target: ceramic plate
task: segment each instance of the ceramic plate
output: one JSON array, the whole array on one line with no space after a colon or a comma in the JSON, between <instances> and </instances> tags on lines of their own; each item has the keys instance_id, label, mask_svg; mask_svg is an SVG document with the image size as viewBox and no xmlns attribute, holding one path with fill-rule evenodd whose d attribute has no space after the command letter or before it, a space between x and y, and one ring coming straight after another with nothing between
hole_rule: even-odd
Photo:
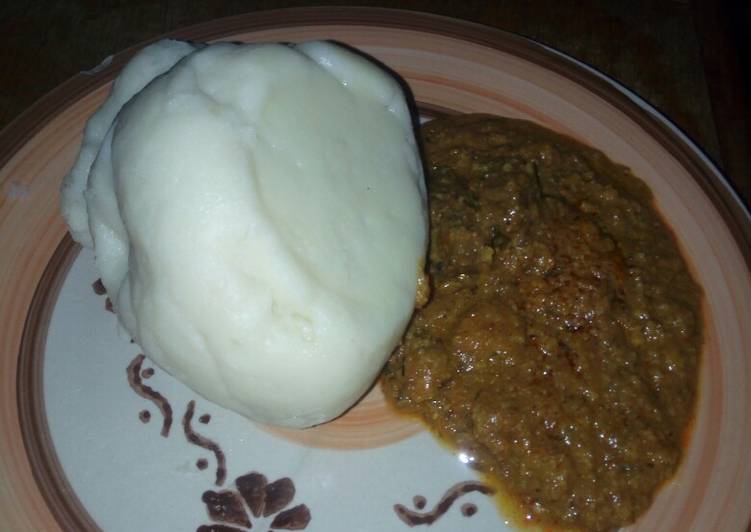
<instances>
[{"instance_id":1,"label":"ceramic plate","mask_svg":"<svg viewBox=\"0 0 751 532\"><path fill-rule=\"evenodd\" d=\"M462 456L447 451L419 426L390 414L377 388L342 420L310 431L281 431L263 427L209 403L139 357L138 348L118 332L115 317L105 309L105 297L96 293L92 254L72 244L58 210L58 186L77 153L85 121L104 99L114 76L135 50L129 50L96 73L80 74L51 93L4 131L0 140L2 199L0 203L0 424L0 530L222 530L399 531L412 525L439 530L504 530L505 520ZM658 204L705 289L706 342L697 417L683 466L632 530L743 530L748 525L751 495L751 287L749 271L751 219L724 179L688 139L639 99L591 69L534 42L480 26L429 15L385 10L322 8L258 13L204 24L175 34L193 40L282 41L333 39L355 46L383 61L407 80L423 113L486 112L532 120L597 147L614 160L630 167L652 187Z\"/></svg>"}]
</instances>

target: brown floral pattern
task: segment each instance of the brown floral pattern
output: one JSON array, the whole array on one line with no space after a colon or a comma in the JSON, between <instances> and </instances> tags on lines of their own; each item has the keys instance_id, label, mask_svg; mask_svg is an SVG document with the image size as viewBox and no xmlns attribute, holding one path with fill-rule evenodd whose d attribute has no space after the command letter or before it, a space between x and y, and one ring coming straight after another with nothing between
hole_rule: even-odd
<instances>
[{"instance_id":1,"label":"brown floral pattern","mask_svg":"<svg viewBox=\"0 0 751 532\"><path fill-rule=\"evenodd\" d=\"M210 490L203 493L202 500L206 505L208 516L214 523L199 526L196 532L243 532L253 527L252 520L271 519L271 523L266 525L271 530L301 530L306 528L311 519L310 509L303 503L287 509L292 502L296 491L293 481L286 477L270 483L262 473L252 472L235 478L235 490L225 490L218 492Z\"/></svg>"},{"instance_id":2,"label":"brown floral pattern","mask_svg":"<svg viewBox=\"0 0 751 532\"><path fill-rule=\"evenodd\" d=\"M293 481L286 477L270 483L262 473L252 472L235 478L235 489L218 491L208 490L203 493L202 500L206 507L208 516L212 523L198 527L197 532L242 532L252 528L252 519L270 521L266 525L269 530L301 530L306 528L311 519L310 510L304 503L288 508L295 496L296 490ZM172 421L172 408L166 398L142 382L154 375L154 368L141 368L145 358L143 354L139 354L132 360L127 369L128 381L132 389L139 395L153 402L163 414L164 420L162 435L168 438ZM223 486L227 474L226 457L217 443L194 430L192 423L195 415L196 401L190 400L182 419L183 432L188 442L213 453L216 460L216 486ZM148 423L151 417L149 410L142 410L138 416L143 423ZM209 463L204 457L196 460L196 467L200 470L205 470ZM202 414L198 418L199 423L208 424L211 420L211 414Z\"/></svg>"},{"instance_id":3,"label":"brown floral pattern","mask_svg":"<svg viewBox=\"0 0 751 532\"><path fill-rule=\"evenodd\" d=\"M163 423L161 433L163 437L168 438L173 419L173 413L171 405L167 398L157 391L143 383L142 366L145 359L145 355L139 354L131 361L126 370L129 385L138 395L152 402L161 412L163 416ZM146 424L152 416L148 410L142 410L139 414L139 419ZM147 374L149 379L153 374L153 372Z\"/></svg>"},{"instance_id":4,"label":"brown floral pattern","mask_svg":"<svg viewBox=\"0 0 751 532\"><path fill-rule=\"evenodd\" d=\"M459 498L468 493L477 492L489 496L495 494L495 489L480 482L472 481L465 481L457 484L448 489L443 496L431 510L422 512L427 503L425 497L418 495L412 498L416 510L412 510L401 504L397 504L393 507L397 517L410 527L422 525L431 525L443 516ZM471 503L465 503L460 508L461 514L465 517L471 517L477 513L477 506Z\"/></svg>"},{"instance_id":5,"label":"brown floral pattern","mask_svg":"<svg viewBox=\"0 0 751 532\"><path fill-rule=\"evenodd\" d=\"M219 486L223 485L227 474L226 457L219 444L208 438L196 432L192 427L191 423L195 413L195 408L196 404L194 400L189 401L182 421L183 431L188 442L192 444L207 450L213 453L217 464L215 485ZM197 464L198 469L203 468Z\"/></svg>"}]
</instances>

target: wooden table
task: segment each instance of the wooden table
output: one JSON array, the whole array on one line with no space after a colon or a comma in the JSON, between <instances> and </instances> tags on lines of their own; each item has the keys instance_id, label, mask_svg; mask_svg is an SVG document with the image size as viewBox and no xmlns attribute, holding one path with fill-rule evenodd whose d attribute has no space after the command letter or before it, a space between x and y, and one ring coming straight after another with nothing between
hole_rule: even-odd
<instances>
[{"instance_id":1,"label":"wooden table","mask_svg":"<svg viewBox=\"0 0 751 532\"><path fill-rule=\"evenodd\" d=\"M349 2L345 4L403 8L424 11L466 19L525 35L572 55L620 81L670 117L729 175L748 204L751 199L748 104L743 88L741 71L735 50L729 43L727 30L736 12L721 12L715 3L701 0L633 0L628 2L597 0L554 0L490 4L474 0L452 1L407 0L403 1ZM108 55L171 30L225 16L257 10L314 4L306 1L240 1L192 2L188 0L113 2L55 0L28 5L23 0L5 0L0 7L0 48L3 52L0 71L0 128L5 126L52 88L80 71L92 68Z\"/></svg>"}]
</instances>

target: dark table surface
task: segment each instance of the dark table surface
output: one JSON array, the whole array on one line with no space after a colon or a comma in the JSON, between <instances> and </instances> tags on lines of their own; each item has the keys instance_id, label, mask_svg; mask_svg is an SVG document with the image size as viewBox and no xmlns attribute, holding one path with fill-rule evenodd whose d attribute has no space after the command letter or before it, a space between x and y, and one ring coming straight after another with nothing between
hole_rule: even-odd
<instances>
[{"instance_id":1,"label":"dark table surface","mask_svg":"<svg viewBox=\"0 0 751 532\"><path fill-rule=\"evenodd\" d=\"M681 128L724 170L748 204L751 199L749 104L744 65L744 33L751 25L751 8L700 0L643 0L617 1L595 0L550 0L530 2L503 2L407 0L345 3L425 11L465 19L524 35L570 54L611 76L657 107ZM108 55L172 30L225 16L263 9L315 5L305 1L232 1L200 2L188 0L153 1L149 0L93 0L32 2L5 0L0 4L0 128L4 127L49 90L80 71L92 68Z\"/></svg>"}]
</instances>

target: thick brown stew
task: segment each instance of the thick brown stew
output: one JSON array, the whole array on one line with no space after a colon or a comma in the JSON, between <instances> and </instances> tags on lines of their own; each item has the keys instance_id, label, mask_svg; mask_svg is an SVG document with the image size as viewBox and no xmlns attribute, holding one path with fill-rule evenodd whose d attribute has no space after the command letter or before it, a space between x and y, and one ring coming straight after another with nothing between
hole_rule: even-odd
<instances>
[{"instance_id":1,"label":"thick brown stew","mask_svg":"<svg viewBox=\"0 0 751 532\"><path fill-rule=\"evenodd\" d=\"M416 313L403 342L384 369L384 390L400 410L420 416L442 439L473 458L473 464L520 505L523 518L540 525L589 530L609 530L633 522L650 504L659 486L674 473L681 459L683 438L693 414L702 341L701 291L691 276L671 232L654 208L650 189L627 169L611 162L600 152L529 122L482 115L466 115L435 120L424 127L423 138L428 174L431 226L429 265L432 287L431 301Z\"/></svg>"}]
</instances>

